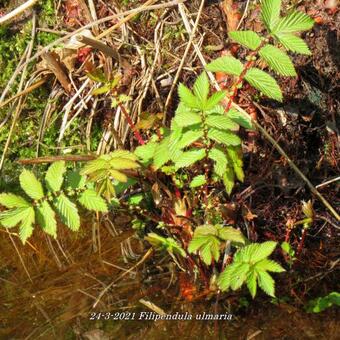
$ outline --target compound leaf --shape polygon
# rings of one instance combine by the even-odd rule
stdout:
[[[226,91],[218,91],[214,93],[209,97],[206,103],[205,108],[206,111],[209,110],[213,109],[216,105],[220,103],[220,101],[224,99],[226,95]]]
[[[28,211],[28,210],[32,208],[29,206],[27,207],[22,207],[9,210],[1,212],[0,215],[0,224],[7,228],[15,227],[17,224],[26,218]]]

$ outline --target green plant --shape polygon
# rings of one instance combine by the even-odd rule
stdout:
[[[236,133],[241,125],[249,130],[252,126],[249,119],[235,110],[230,111],[228,117],[224,115],[224,109],[219,103],[226,95],[225,91],[216,92],[209,97],[210,87],[207,75],[204,71],[197,79],[193,87],[193,92],[181,83],[178,92],[181,100],[171,124],[171,129],[163,129],[161,138],[154,136],[148,143],[137,148],[135,153],[145,164],[151,162],[155,169],[166,171],[170,169],[164,165],[171,164],[173,173],[184,168],[189,168],[201,161],[205,174],[193,176],[188,186],[196,187],[222,180],[228,193],[231,193],[236,178],[243,182],[244,176],[242,167],[241,140]],[[212,181],[210,181],[210,168],[209,161],[213,162],[213,172]]]
[[[78,230],[80,226],[80,219],[77,206],[71,199],[75,200],[88,210],[104,212],[108,210],[106,202],[97,193],[92,187],[91,183],[87,181],[85,177],[80,175],[78,171],[72,171],[67,173],[65,178],[66,169],[64,161],[59,161],[52,164],[47,171],[45,177],[45,182],[46,190],[44,190],[42,183],[36,178],[33,172],[27,170],[23,170],[19,177],[22,190],[24,191],[28,198],[10,193],[0,193],[0,204],[8,209],[0,213],[0,225],[6,228],[11,228],[19,225],[19,235],[23,243],[33,234],[33,227],[35,223],[39,224],[46,233],[56,238],[57,234],[57,228],[56,211],[62,222],[74,231]]]
[[[340,293],[338,292],[332,292],[324,297],[320,297],[316,299],[309,301],[306,308],[307,312],[312,313],[319,313],[329,308],[334,305],[335,306],[340,306]]]
[[[275,298],[275,281],[268,272],[277,272],[279,273],[285,271],[279,264],[272,260],[268,259],[274,250],[277,243],[272,241],[268,241],[261,244],[254,243],[240,249],[235,253],[232,264],[228,265],[224,271],[220,275],[218,279],[218,284],[222,291],[226,291],[230,288],[233,290],[238,290],[245,282],[253,298],[256,296],[257,289],[257,285],[267,294]]]

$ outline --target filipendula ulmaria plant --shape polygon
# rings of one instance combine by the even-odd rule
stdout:
[[[0,213],[0,225],[6,228],[11,228],[19,225],[19,236],[23,243],[32,235],[34,225],[39,224],[46,233],[56,238],[57,232],[57,225],[56,214],[60,216],[61,221],[73,231],[77,231],[80,226],[80,219],[77,207],[74,202],[80,203],[86,209],[99,212],[107,212],[108,209],[105,200],[98,195],[96,191],[92,188],[92,184],[86,180],[86,178],[75,171],[66,173],[65,161],[59,161],[52,164],[48,169],[45,176],[45,188],[32,172],[26,169],[22,171],[19,178],[21,188],[29,198],[9,193],[0,193],[0,205],[8,209]]]
[[[252,128],[250,120],[241,113],[233,109],[227,117],[224,113],[224,109],[219,103],[226,95],[225,91],[220,91],[209,96],[210,89],[209,80],[204,71],[195,82],[192,91],[181,83],[178,90],[180,102],[172,121],[170,129],[165,129],[162,140],[155,136],[146,144],[137,148],[135,153],[144,163],[151,162],[155,169],[164,169],[166,165],[170,165],[175,172],[183,168],[189,168],[201,161],[207,171],[193,178],[189,185],[193,188],[206,184],[209,180],[209,161],[213,162],[213,171],[212,182],[223,180],[226,190],[230,194],[236,178],[242,182],[244,178],[241,148],[241,140],[237,134],[240,125],[248,129]]]
[[[296,34],[313,28],[314,20],[307,15],[299,11],[293,10],[284,17],[280,17],[281,4],[281,0],[262,0],[261,13],[261,18],[267,30],[267,35],[262,37],[254,31],[237,31],[229,32],[230,39],[238,43],[247,49],[251,50],[247,63],[244,64],[239,60],[231,56],[220,57],[207,65],[207,70],[217,72],[221,72],[238,77],[237,87],[241,86],[242,81],[245,80],[256,89],[268,97],[282,102],[282,92],[276,80],[269,74],[258,67],[258,61],[263,62],[272,70],[280,76],[289,76],[293,77],[297,75],[293,64],[289,56],[284,50],[307,55],[311,54],[306,42]]]

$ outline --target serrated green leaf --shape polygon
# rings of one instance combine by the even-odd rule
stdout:
[[[105,154],[100,156],[101,158],[106,159],[110,161],[116,158],[123,158],[135,161],[137,160],[137,157],[132,152],[125,150],[116,150],[106,155]]]
[[[92,90],[91,94],[94,96],[108,93],[111,89],[111,86],[109,85],[106,85],[102,86],[93,90]]]
[[[214,128],[210,128],[208,132],[208,138],[209,138],[219,143],[221,143],[227,145],[237,146],[241,144],[241,139],[235,134],[229,131],[225,131]]]
[[[220,103],[220,101],[224,99],[226,95],[226,91],[218,91],[214,93],[209,97],[206,103],[205,108],[206,111],[213,109],[216,105]]]
[[[144,240],[146,240],[153,246],[161,250],[165,250],[172,254],[176,253],[184,257],[186,256],[185,252],[181,246],[172,238],[168,237],[168,238],[163,237],[155,233],[148,233]]]
[[[257,290],[257,275],[255,271],[251,271],[248,275],[246,282],[248,289],[253,299],[254,298],[255,298]]]
[[[203,235],[198,235],[193,237],[188,246],[188,251],[189,253],[193,253],[195,252],[206,243],[209,241],[209,236]]]
[[[202,72],[201,74],[196,80],[193,87],[193,90],[195,97],[199,99],[202,104],[205,104],[207,100],[209,93],[210,88],[208,76],[207,76],[206,72]]]
[[[99,170],[108,169],[109,167],[108,159],[98,158],[97,159],[87,162],[84,166],[80,172],[81,175],[90,175],[93,173],[94,173]]]
[[[43,187],[42,186],[33,173],[33,172],[24,169],[20,175],[19,178],[21,187],[25,192],[27,195],[33,199],[38,200],[44,197]]]
[[[154,164],[156,168],[157,169],[158,169],[168,162],[170,160],[170,156],[168,146],[170,139],[171,138],[167,137],[162,140],[162,141],[157,147],[154,154]]]
[[[247,129],[254,130],[251,120],[249,116],[247,116],[241,112],[240,112],[235,109],[230,109],[227,114],[228,115],[226,116],[239,125]]]
[[[259,69],[255,68],[252,68],[247,71],[245,78],[249,83],[251,85],[258,90],[262,92],[268,97],[276,100],[281,102],[282,100],[282,93],[280,88],[275,79],[267,73]]]
[[[191,126],[196,124],[201,123],[201,118],[199,114],[189,110],[185,111],[181,111],[180,113],[176,113],[174,120],[179,127],[184,127]]]
[[[201,150],[190,150],[182,153],[181,157],[175,163],[176,168],[178,169],[183,167],[187,167],[204,158],[205,156],[205,150],[203,149],[199,149]]]
[[[260,49],[259,54],[262,59],[265,60],[269,67],[279,74],[285,76],[295,76],[297,75],[293,64],[291,60],[287,54],[276,47],[269,44]]]
[[[259,287],[268,295],[272,297],[275,297],[275,282],[271,276],[267,272],[263,271],[257,271],[257,276]]]
[[[256,50],[261,44],[261,40],[260,36],[256,33],[252,31],[233,31],[228,33],[229,37],[241,45],[252,50]]]
[[[22,207],[0,212],[0,224],[5,227],[8,228],[14,227],[20,222],[26,218],[27,213],[28,209],[32,209],[31,208],[30,206],[26,207]]]
[[[312,54],[308,46],[304,40],[292,34],[287,33],[285,34],[275,34],[275,38],[288,50],[293,52],[298,53],[305,55],[310,55]]]
[[[26,215],[24,219],[23,219],[19,229],[19,236],[22,242],[25,244],[25,243],[30,236],[32,235],[33,231],[33,225],[35,221],[35,213],[33,207],[31,207],[26,209]]]
[[[232,165],[235,174],[238,180],[242,182],[244,181],[243,163],[242,156],[242,152],[240,148],[237,148],[230,146],[227,148],[227,152],[230,160],[230,165]]]
[[[226,241],[227,240],[238,243],[245,244],[245,238],[241,231],[231,227],[220,226],[222,227],[218,229],[218,237]]]
[[[223,115],[215,114],[209,114],[206,119],[206,123],[208,126],[217,128],[223,130],[227,130],[238,131],[239,127],[239,126],[228,117]]]
[[[80,189],[84,187],[86,183],[86,177],[81,175],[79,171],[68,171],[66,175],[66,186],[70,187],[73,189]]]
[[[191,130],[184,132],[181,136],[181,138],[178,143],[177,146],[178,148],[182,149],[186,147],[191,145],[193,143],[202,138],[204,134],[203,130]]]
[[[235,182],[235,177],[233,169],[229,166],[227,166],[224,174],[223,175],[223,182],[225,186],[226,192],[230,195],[234,186]]]
[[[57,225],[55,213],[47,201],[43,201],[40,205],[36,207],[37,211],[36,210],[37,221],[44,231],[48,234],[56,238],[57,234]]]
[[[281,265],[274,261],[273,261],[266,258],[256,263],[256,269],[259,270],[265,271],[276,272],[281,273],[279,272],[284,272],[285,270]]]
[[[156,150],[158,144],[155,142],[149,142],[145,144],[137,147],[135,150],[135,154],[142,162],[146,162],[150,161],[153,157]]]
[[[226,111],[225,113],[225,108],[221,105],[217,105],[212,108],[208,110],[205,111],[206,115],[214,114],[225,115]]]
[[[109,172],[110,177],[111,177],[116,180],[122,182],[127,182],[128,178],[125,174],[119,171],[114,169],[110,169]]]
[[[190,183],[190,187],[192,188],[194,188],[204,185],[206,182],[206,180],[204,175],[197,175],[199,176],[195,176]]]
[[[235,268],[234,264],[229,264],[219,276],[217,280],[217,283],[221,291],[226,291],[230,288],[231,280],[231,276]]]
[[[4,193],[0,194],[0,205],[2,205],[6,207],[7,208],[18,208],[27,207],[31,205],[25,200],[25,199],[20,196],[15,195],[11,193]]]
[[[247,276],[248,273],[250,268],[249,264],[245,263],[242,263],[238,264],[234,264],[234,270],[231,272],[230,277],[230,285],[231,289],[235,291],[236,290],[240,288],[246,280]]]
[[[53,192],[58,191],[60,190],[63,182],[63,177],[66,170],[65,163],[64,161],[57,161],[50,165],[46,173],[45,178],[46,183],[48,190]]]
[[[275,34],[279,34],[292,33],[308,30],[312,28],[314,24],[314,20],[309,16],[299,11],[294,10],[286,16],[280,19],[279,21],[273,30],[274,35]]]
[[[85,207],[86,209],[98,212],[108,212],[108,208],[106,203],[104,199],[99,196],[95,190],[88,189],[83,192],[80,195],[78,199],[79,203]]]
[[[231,56],[223,56],[225,57],[221,57],[214,60],[206,66],[207,71],[218,72],[223,72],[227,74],[238,76],[242,73],[243,69],[243,64],[237,59]]]
[[[277,242],[271,241],[267,241],[262,243],[260,243],[258,248],[256,248],[254,252],[251,255],[251,260],[253,263],[256,262],[260,261],[271,255],[275,248],[277,244]]]
[[[54,204],[63,223],[71,229],[71,230],[76,231],[79,229],[80,225],[80,219],[76,205],[72,202],[63,194],[60,195],[54,199]]]
[[[180,98],[181,102],[183,102],[187,107],[196,109],[200,109],[202,108],[202,104],[200,101],[184,84],[180,83],[179,87],[178,88],[178,94]]]
[[[226,171],[228,160],[226,156],[224,150],[223,152],[222,148],[216,146],[211,149],[209,153],[209,158],[215,161],[214,168],[215,173],[219,176],[222,177]]]
[[[262,0],[261,7],[261,16],[264,23],[269,32],[271,32],[272,31],[279,20],[280,14],[281,4],[281,0]]]
[[[135,161],[127,158],[121,157],[113,157],[109,162],[110,166],[114,169],[116,170],[120,170],[135,169],[140,167],[140,165]]]

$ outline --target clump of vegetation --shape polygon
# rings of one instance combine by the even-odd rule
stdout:
[[[102,155],[86,164],[80,172],[67,173],[64,189],[65,162],[60,161],[51,165],[46,174],[47,193],[31,171],[24,170],[20,176],[20,185],[31,201],[17,195],[6,193],[0,194],[0,204],[9,210],[0,213],[0,222],[5,229],[20,225],[20,236],[24,243],[31,235],[36,221],[48,234],[57,237],[55,209],[63,222],[73,230],[78,230],[80,225],[79,213],[76,206],[69,198],[73,198],[87,209],[105,213],[118,202],[113,198],[117,195],[116,185],[124,183],[126,189],[136,181],[129,182],[128,177],[138,177],[140,185],[157,192],[157,182],[155,174],[169,179],[175,195],[168,204],[166,213],[161,213],[157,205],[158,198],[152,203],[147,195],[139,194],[135,202],[129,198],[127,202],[118,201],[141,221],[141,225],[149,231],[140,233],[157,249],[166,250],[172,257],[179,268],[193,272],[192,263],[197,267],[206,286],[217,278],[218,289],[223,291],[240,289],[245,282],[254,299],[258,286],[268,295],[275,297],[275,281],[268,272],[284,272],[283,268],[268,257],[274,252],[277,242],[252,243],[233,225],[224,225],[220,210],[216,209],[227,195],[231,195],[237,181],[243,182],[245,176],[243,166],[241,139],[238,134],[240,127],[250,130],[254,129],[253,122],[247,114],[232,107],[235,94],[246,82],[267,97],[279,101],[283,100],[282,92],[275,78],[265,69],[269,69],[282,76],[296,77],[295,68],[289,56],[283,49],[297,53],[310,54],[307,44],[295,34],[313,27],[313,20],[301,12],[293,11],[284,17],[280,16],[281,0],[263,0],[262,5],[262,20],[268,32],[264,37],[253,31],[234,31],[229,34],[231,39],[251,51],[244,62],[232,56],[225,56],[212,61],[207,67],[207,71],[222,72],[234,77],[234,85],[229,89],[212,93],[206,71],[197,78],[191,90],[181,83],[178,90],[180,101],[169,128],[162,127],[145,143],[135,127],[131,126],[140,144],[133,153],[123,150]],[[130,98],[118,92],[119,76],[107,81],[103,73],[88,75],[94,81],[104,83],[94,91],[94,95],[112,94],[112,107],[120,107],[128,119],[124,104]],[[186,197],[185,201],[178,187],[179,179]],[[226,195],[217,194],[218,190],[225,191]],[[156,211],[157,218],[149,218]]]

